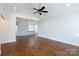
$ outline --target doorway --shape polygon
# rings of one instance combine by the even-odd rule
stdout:
[[[16,42],[17,42],[17,44],[21,45],[21,41],[23,41],[24,40],[25,43],[27,41],[27,43],[25,45],[27,45],[28,47],[33,48],[38,45],[39,39],[38,39],[38,22],[33,20],[27,20],[22,18],[16,18]],[[19,42],[20,39],[23,39]],[[27,40],[25,41],[25,40]]]

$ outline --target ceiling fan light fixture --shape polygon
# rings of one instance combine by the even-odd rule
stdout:
[[[45,17],[42,15],[41,15],[40,14],[41,18]]]

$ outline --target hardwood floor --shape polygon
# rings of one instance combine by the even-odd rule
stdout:
[[[21,37],[18,36],[16,40],[16,42],[12,42],[3,44],[1,44],[1,52],[2,56],[79,56],[79,47],[67,44],[59,42],[52,40],[50,40],[46,38],[38,37],[38,40],[36,40],[32,37],[34,36],[19,36]],[[33,46],[32,46],[33,42],[31,41],[35,40],[36,42],[37,43]],[[28,44],[31,43],[32,43],[32,44]]]

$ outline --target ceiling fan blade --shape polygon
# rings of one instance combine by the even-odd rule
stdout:
[[[37,13],[39,12],[33,12],[33,14]]]
[[[44,5],[41,9],[38,9],[41,11],[46,8],[45,7]]]
[[[48,11],[47,11],[43,11],[41,12],[48,13]]]
[[[34,10],[38,10],[39,9],[33,8]]]

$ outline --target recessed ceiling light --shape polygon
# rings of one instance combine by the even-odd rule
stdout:
[[[69,7],[72,5],[69,3],[67,3],[66,6]]]
[[[79,36],[79,33],[75,34],[78,36]]]
[[[16,6],[14,6],[13,9],[16,10]]]

